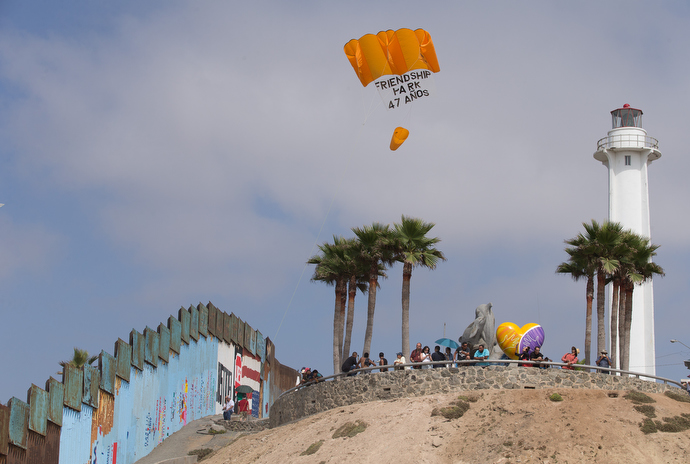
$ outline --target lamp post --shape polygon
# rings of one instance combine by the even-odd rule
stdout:
[[[679,343],[689,349],[690,349],[690,347],[682,342],[676,339],[671,339],[670,342],[673,343]],[[686,367],[686,368],[690,369],[690,360],[685,360],[684,363]]]

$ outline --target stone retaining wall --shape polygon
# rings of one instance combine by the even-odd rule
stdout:
[[[274,427],[327,410],[352,404],[449,392],[492,389],[559,388],[614,390],[634,390],[652,393],[660,393],[676,387],[629,377],[552,368],[544,369],[512,366],[502,366],[447,368],[364,373],[351,377],[341,377],[332,381],[322,382],[285,394],[276,400],[271,408],[269,417],[270,427]]]

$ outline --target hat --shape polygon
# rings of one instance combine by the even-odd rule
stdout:
[[[397,355],[402,356],[402,352],[397,352]]]
[[[600,352],[603,354],[608,354],[607,349],[606,351],[605,349]]]

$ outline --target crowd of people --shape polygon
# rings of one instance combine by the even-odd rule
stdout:
[[[410,366],[403,366],[409,362],[402,352],[396,352],[396,358],[392,365],[394,370],[411,369],[418,369],[454,367],[469,365],[486,366],[490,365],[488,361],[490,354],[489,350],[483,345],[471,346],[468,342],[464,342],[454,350],[450,347],[444,347],[443,352],[441,346],[436,345],[432,353],[430,347],[418,343],[408,358],[410,363],[421,363],[420,365]],[[368,367],[379,366],[381,372],[388,371],[390,365],[383,352],[379,352],[379,362],[370,359],[369,353],[365,353],[361,358],[356,351],[342,363],[341,371],[345,373]],[[526,347],[522,353],[516,353],[521,360],[532,361],[521,365],[546,368],[548,365],[540,365],[541,361],[552,361],[543,355],[539,346],[530,352],[530,348]]]
[[[319,382],[323,379],[323,375],[316,369],[312,370],[311,368],[307,367],[303,367],[300,371],[301,376],[298,382],[298,385],[302,385],[315,383]]]
[[[390,364],[384,353],[380,351],[378,361],[371,359],[368,352],[361,357],[355,352],[343,362],[340,370],[344,373],[352,372],[347,375],[357,375],[356,370],[378,366],[380,372],[386,372],[392,364],[394,370],[411,369],[420,369],[469,366],[488,366],[490,353],[484,345],[480,344],[475,347],[464,341],[454,350],[450,347],[444,347],[443,352],[441,346],[436,345],[432,353],[430,347],[417,343],[415,348],[407,359],[402,352],[397,352],[395,360]],[[516,351],[515,354],[520,361],[526,361],[518,365],[524,367],[533,367],[545,369],[552,366],[541,362],[550,362],[554,361],[542,354],[540,345],[532,349],[528,345],[520,352]],[[579,363],[579,350],[574,345],[569,352],[563,355],[561,362],[565,364],[561,369],[573,370],[575,365]],[[308,384],[320,381],[323,377],[318,371],[303,367],[300,372],[302,377],[298,384]],[[612,363],[606,350],[602,350],[601,354],[596,361],[597,366],[606,368],[611,367]],[[413,366],[405,366],[408,362],[408,358],[410,363],[420,363]],[[609,370],[601,370],[602,373],[611,374]],[[370,372],[375,369],[371,369],[363,372]]]

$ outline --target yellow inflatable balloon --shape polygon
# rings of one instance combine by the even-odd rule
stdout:
[[[521,352],[528,345],[532,351],[537,346],[541,347],[545,338],[543,329],[539,324],[531,323],[525,325],[520,328],[515,323],[507,322],[502,324],[497,328],[496,335],[498,344],[505,354],[512,359],[518,360],[520,355],[516,355],[516,351]]]
[[[394,131],[391,141],[390,145],[390,149],[393,151],[397,150],[408,137],[409,135],[409,131],[402,127],[397,127]]]
[[[429,97],[433,94],[433,74],[440,71],[439,65],[431,35],[426,30],[401,28],[397,30],[389,30],[381,31],[376,34],[367,34],[357,39],[352,39],[344,45],[344,51],[361,84],[366,87],[373,82],[387,110],[399,111],[420,100]],[[396,127],[389,147],[394,152],[407,138],[410,131],[401,127]]]
[[[371,82],[384,75],[401,75],[413,70],[424,69],[434,72],[439,72],[440,68],[431,36],[427,31],[420,29],[413,31],[405,27],[396,31],[391,30],[381,31],[376,34],[367,34],[358,39],[353,39],[345,44],[344,49],[346,55],[363,86],[367,86]]]

